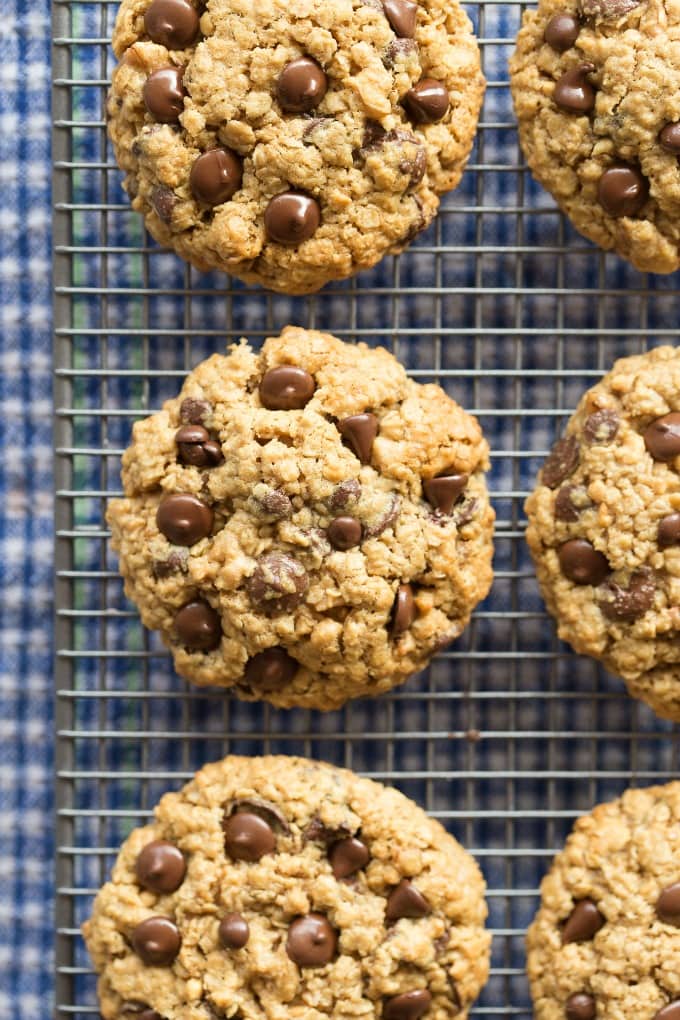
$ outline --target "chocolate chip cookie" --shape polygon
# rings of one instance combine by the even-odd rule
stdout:
[[[680,56],[680,11],[658,0],[539,0],[538,9],[526,12],[511,65],[512,92],[524,155],[535,177],[551,194],[579,231],[606,250],[613,249],[643,271],[669,273],[680,267]]]
[[[580,818],[541,886],[542,903],[527,936],[528,968],[536,1020],[678,1020],[680,1013],[680,785],[677,781],[664,786],[626,791],[619,800],[596,807],[592,814]]]
[[[457,185],[472,144],[484,88],[477,45],[468,18],[454,0],[314,0],[293,6],[286,0],[195,0],[122,0],[112,43],[120,63],[115,72],[108,105],[110,134],[127,191],[153,236],[202,270],[218,269],[274,290],[297,294],[316,291],[329,281],[347,277],[404,248],[434,218],[441,194]]]
[[[537,486],[525,505],[529,520],[527,537],[546,604],[557,620],[560,636],[579,652],[592,655],[625,680],[631,694],[648,702],[660,716],[680,721],[680,348],[662,347],[641,355],[618,360],[610,373],[586,393],[543,466]]]
[[[230,758],[203,768],[181,792],[165,794],[156,809],[154,823],[134,831],[123,845],[108,883],[100,890],[83,932],[99,978],[99,995],[103,1020],[215,1020],[219,1018],[301,1020],[374,1020],[465,1019],[488,974],[490,937],[485,930],[484,882],[474,859],[438,824],[399,792],[325,764],[288,757]]]
[[[190,373],[178,398],[167,402],[161,412],[135,425],[133,443],[122,459],[125,498],[112,501],[107,512],[128,595],[138,604],[144,624],[161,631],[181,674],[199,684],[222,685],[249,699],[264,698],[279,706],[336,707],[352,696],[382,693],[424,667],[434,652],[459,635],[491,582],[493,516],[484,479],[489,450],[478,425],[437,386],[415,384],[388,351],[346,344],[328,335],[291,326],[256,353],[243,341],[226,356],[214,355]]]

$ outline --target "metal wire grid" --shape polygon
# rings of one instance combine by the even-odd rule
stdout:
[[[57,1016],[96,1015],[95,983],[78,929],[123,837],[147,817],[162,791],[179,786],[197,767],[226,753],[293,753],[323,758],[399,786],[444,822],[478,858],[486,875],[493,942],[493,975],[472,1015],[529,1017],[530,1005],[524,974],[523,933],[536,907],[538,882],[577,814],[633,785],[667,780],[678,773],[678,734],[624,695],[620,684],[558,643],[539,598],[523,540],[523,500],[553,436],[585,387],[619,356],[677,337],[678,278],[648,279],[577,237],[530,179],[519,157],[507,86],[506,62],[524,4],[491,0],[469,7],[481,40],[489,87],[475,150],[461,189],[447,199],[438,219],[404,256],[311,299],[292,299],[256,292],[216,275],[199,275],[151,243],[126,201],[105,135],[103,110],[112,61],[108,46],[116,0],[54,0],[55,367],[57,527]],[[157,638],[145,632],[125,596],[107,545],[104,504],[119,488],[119,459],[134,420],[176,393],[185,371],[226,342],[245,334],[256,342],[289,322],[329,329],[343,338],[386,344],[418,379],[437,381],[479,416],[493,449],[492,492],[498,515],[494,589],[463,638],[422,676],[379,701],[363,701],[328,715],[244,705],[217,692],[194,689],[177,678]]]

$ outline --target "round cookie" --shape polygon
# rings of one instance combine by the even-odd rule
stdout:
[[[527,934],[528,970],[536,1020],[676,1020],[680,1014],[680,782],[667,785],[626,791],[618,801],[597,806],[591,814],[580,818],[541,886],[541,906]]]
[[[230,758],[203,768],[181,792],[165,794],[156,809],[154,823],[134,831],[123,845],[109,881],[100,891],[83,932],[99,978],[100,1014],[107,1020],[215,1020],[222,1018],[289,1020],[354,1020],[358,1017],[392,1020],[463,1020],[488,977],[490,937],[485,928],[484,882],[475,861],[440,825],[399,792],[326,764],[288,757]]]
[[[643,271],[670,273],[680,265],[680,8],[655,0],[539,0],[538,10],[526,11],[511,64],[511,85],[522,150],[535,177],[551,194],[579,231],[606,250],[613,249]]]
[[[384,255],[402,250],[436,215],[440,194],[457,186],[472,144],[484,89],[478,49],[470,22],[456,0],[316,0],[293,4],[285,0],[205,0],[122,0],[112,42],[118,60],[108,101],[109,131],[134,209],[142,213],[151,235],[202,270],[217,269],[277,291],[301,295],[375,265]]]
[[[680,721],[680,407],[680,349],[662,346],[643,355],[617,360],[611,372],[586,393],[543,466],[538,484],[525,505],[529,521],[527,537],[544,599],[558,623],[559,636],[579,651],[601,660],[607,668],[624,679],[631,694],[648,702],[660,716]]]
[[[278,337],[268,339],[258,354],[243,341],[226,356],[214,355],[191,372],[178,398],[167,402],[161,412],[134,425],[133,443],[122,458],[125,498],[110,502],[107,516],[129,596],[138,604],[144,624],[162,632],[180,674],[197,683],[227,686],[246,699],[264,698],[280,706],[337,707],[352,696],[383,693],[425,666],[433,653],[459,635],[491,582],[493,516],[484,478],[489,452],[478,424],[437,386],[415,384],[388,351],[346,344],[326,334],[289,327]]]

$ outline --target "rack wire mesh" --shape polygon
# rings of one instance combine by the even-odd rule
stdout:
[[[153,244],[123,194],[104,128],[105,97],[113,60],[108,44],[117,0],[54,0],[54,226],[56,459],[57,926],[57,1016],[97,1015],[95,980],[78,930],[129,829],[147,818],[162,791],[179,786],[199,765],[228,753],[293,753],[322,758],[396,785],[438,817],[479,859],[488,883],[489,923],[494,935],[492,976],[472,1016],[530,1017],[522,937],[537,905],[538,882],[577,815],[633,784],[666,781],[679,773],[678,733],[626,696],[620,683],[558,642],[538,594],[523,538],[523,501],[543,456],[583,390],[619,356],[678,338],[678,278],[647,278],[578,237],[529,176],[519,153],[507,86],[507,61],[525,4],[485,0],[467,7],[479,34],[489,86],[475,148],[461,187],[445,200],[437,221],[399,258],[389,258],[373,271],[304,300],[268,295],[215,274],[202,276]],[[386,344],[418,379],[436,381],[480,419],[493,450],[491,488],[497,513],[495,585],[464,636],[424,674],[382,699],[361,701],[329,714],[244,705],[217,691],[193,689],[174,675],[169,657],[126,600],[108,546],[104,514],[106,499],[119,490],[119,458],[135,421],[175,394],[188,368],[241,334],[257,342],[289,322],[327,329],[345,339]]]

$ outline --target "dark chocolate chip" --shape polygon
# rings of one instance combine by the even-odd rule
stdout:
[[[182,853],[174,844],[163,840],[156,840],[147,844],[138,855],[135,864],[135,874],[140,885],[147,889],[159,894],[172,893],[182,884],[186,871],[186,862]]]
[[[659,918],[665,923],[672,925],[676,927],[680,927],[680,882],[665,887],[660,894],[656,904],[656,912]]]
[[[651,607],[654,601],[655,590],[654,576],[648,568],[644,568],[632,574],[627,589],[611,579],[601,586],[599,594],[598,603],[602,612],[608,619],[632,622],[645,614]]]
[[[586,993],[574,993],[567,1001],[565,1005],[565,1014],[566,1020],[594,1020],[596,1013],[596,1003],[594,998],[590,995]]]
[[[559,12],[550,19],[545,27],[544,38],[545,42],[558,52],[564,52],[573,46],[580,32],[580,23],[574,15],[567,12]]]
[[[642,0],[579,0],[579,8],[584,16],[598,20],[617,19],[628,13],[636,7]]]
[[[572,435],[557,440],[545,461],[541,473],[541,479],[542,483],[552,489],[556,488],[577,469],[579,461],[580,447],[578,442]]]
[[[349,505],[353,505],[357,503],[361,496],[361,487],[360,482],[356,479],[348,479],[339,484],[333,491],[328,501],[329,508],[333,511],[345,510]]]
[[[655,1014],[653,1020],[680,1020],[680,1000],[677,1000],[665,1006]]]
[[[449,109],[450,102],[448,89],[442,82],[429,78],[423,78],[406,93],[403,103],[412,121],[419,124],[428,124],[440,121],[445,117]]]
[[[290,833],[290,828],[284,814],[273,802],[252,796],[252,797],[241,798],[231,803],[231,808],[228,813],[231,815],[235,812],[243,811],[255,814],[264,819],[272,829],[280,828],[285,833]]]
[[[661,147],[665,150],[674,155],[680,155],[680,122],[673,122],[665,125],[660,132],[658,137]]]
[[[603,173],[598,182],[597,191],[598,201],[608,215],[615,218],[634,216],[640,211],[647,201],[649,193],[649,184],[638,168],[624,164],[614,164]]]
[[[359,520],[350,516],[342,516],[333,520],[328,527],[326,531],[328,539],[332,546],[336,549],[345,551],[357,546],[361,543],[362,533],[362,526]]]
[[[212,413],[213,409],[212,405],[206,400],[188,397],[184,399],[181,404],[179,409],[180,421],[185,424],[195,424],[202,425],[207,417]]]
[[[663,518],[659,523],[657,539],[659,548],[664,549],[680,544],[680,513],[675,512]]]
[[[174,622],[179,641],[190,650],[211,651],[219,645],[221,638],[221,627],[219,615],[206,601],[196,600],[185,605],[177,612]]]
[[[455,505],[453,513],[453,518],[460,529],[473,520],[477,513],[481,502],[475,498],[469,498],[464,496],[462,500]]]
[[[577,903],[564,925],[562,932],[562,944],[590,941],[605,923],[605,919],[591,899],[583,899]]]
[[[680,412],[672,412],[652,422],[645,430],[644,439],[647,450],[655,460],[662,462],[670,462],[680,455]]]
[[[204,427],[200,425],[184,425],[176,432],[175,441],[178,447],[179,460],[185,464],[201,468],[218,466],[224,460],[219,444],[212,440]]]
[[[276,84],[276,94],[279,104],[285,112],[301,113],[308,112],[318,106],[325,96],[328,85],[327,76],[317,62],[308,57],[301,57],[290,62],[282,69]]]
[[[189,181],[192,194],[199,202],[214,207],[230,200],[240,187],[242,180],[242,168],[240,158],[229,149],[217,148],[205,152],[196,159],[191,169]]]
[[[154,211],[161,221],[167,224],[171,222],[174,208],[177,203],[177,198],[173,191],[164,185],[160,185],[153,188],[150,194],[150,203]]]
[[[184,69],[172,66],[168,66],[153,71],[146,80],[143,89],[143,98],[147,111],[158,121],[162,123],[172,123],[177,122],[184,108],[184,99],[186,92],[183,86],[183,77]]]
[[[591,543],[584,539],[573,539],[564,543],[559,547],[558,556],[561,569],[563,574],[574,583],[580,585],[598,585],[602,583],[610,572],[609,564],[605,555],[595,549]]]
[[[383,1011],[384,1020],[420,1020],[430,1007],[432,1000],[431,993],[423,988],[404,993],[386,1000]]]
[[[218,933],[218,939],[221,946],[226,949],[238,950],[243,948],[248,943],[250,932],[248,923],[244,917],[238,912],[231,912],[224,916],[219,924]]]
[[[418,49],[416,42],[412,39],[400,38],[394,38],[388,45],[385,50],[383,57],[383,63],[388,68],[393,68],[400,60],[408,58],[411,54],[415,54]]]
[[[308,824],[303,833],[305,841],[310,842],[320,842],[328,846],[350,835],[350,830],[345,826],[341,824],[333,827],[328,827],[316,814]]]
[[[214,520],[214,514],[212,508],[190,493],[176,493],[165,496],[159,504],[156,516],[157,525],[160,531],[171,543],[182,546],[191,546],[210,534]]]
[[[410,584],[400,584],[398,588],[392,610],[391,621],[391,633],[392,637],[397,637],[408,629],[416,618],[416,610],[414,597],[412,588]]]
[[[563,73],[556,83],[553,95],[554,103],[563,111],[576,114],[583,114],[591,111],[595,105],[596,90],[586,77],[596,69],[592,63],[583,63]]]
[[[554,507],[554,515],[557,520],[568,522],[574,522],[578,520],[582,511],[592,505],[588,496],[587,490],[584,486],[572,485],[564,485],[556,492]]]
[[[368,413],[363,413],[349,416],[340,420],[337,424],[338,429],[362,464],[370,463],[372,447],[378,431],[378,421],[375,415]]]
[[[411,39],[415,34],[418,5],[410,0],[383,0],[383,8],[386,16],[393,30],[398,37]]]
[[[223,821],[223,829],[225,841],[225,851],[234,859],[253,863],[259,860],[265,855],[273,852],[276,848],[276,837],[269,823],[257,813],[246,811],[238,811]]]
[[[264,226],[269,239],[279,244],[293,246],[300,244],[312,237],[321,223],[321,214],[320,207],[316,199],[304,193],[292,190],[275,195],[269,202],[264,212]]]
[[[247,683],[254,688],[264,691],[271,691],[276,690],[290,682],[297,672],[299,665],[283,648],[273,647],[258,653],[249,660],[245,668],[244,676]]]
[[[349,877],[365,867],[370,858],[369,850],[362,841],[355,837],[349,837],[335,843],[329,850],[329,859],[334,877],[338,879]]]
[[[620,418],[617,412],[611,409],[601,409],[589,415],[584,423],[583,434],[585,441],[592,445],[608,445],[616,438],[620,425]]]
[[[469,478],[467,473],[458,473],[439,476],[423,481],[423,489],[428,502],[437,510],[445,515],[450,515],[456,502],[467,485]]]
[[[149,966],[170,966],[178,954],[181,944],[181,939],[178,929],[171,919],[163,916],[153,916],[138,924],[132,933],[131,940],[133,949],[145,964]]]
[[[291,516],[293,512],[293,506],[291,500],[282,490],[267,488],[260,491],[258,490],[253,493],[253,499],[258,508],[260,513],[278,520],[287,518]]]
[[[386,918],[391,921],[403,918],[421,918],[431,913],[431,908],[427,901],[412,882],[404,878],[392,891],[387,899],[386,912]]]
[[[286,364],[277,366],[266,371],[259,385],[259,397],[264,407],[270,410],[298,410],[304,408],[314,394],[316,386],[315,381],[312,375],[300,367]]]
[[[295,559],[283,552],[273,551],[260,557],[254,571],[247,583],[247,588],[250,599],[257,607],[268,613],[289,612],[303,600],[309,585],[309,579],[305,568]]]
[[[155,579],[163,579],[171,576],[179,572],[187,573],[187,569],[188,553],[185,548],[172,550],[165,560],[154,560],[152,564],[152,572]]]
[[[173,50],[183,49],[191,45],[197,37],[199,30],[199,16],[195,8],[186,0],[154,0],[147,9],[144,18],[145,28],[152,41]]]
[[[286,945],[286,951],[290,959],[301,967],[319,967],[324,966],[332,960],[335,954],[337,945],[337,934],[325,916],[318,913],[311,913],[293,921],[289,929]]]

